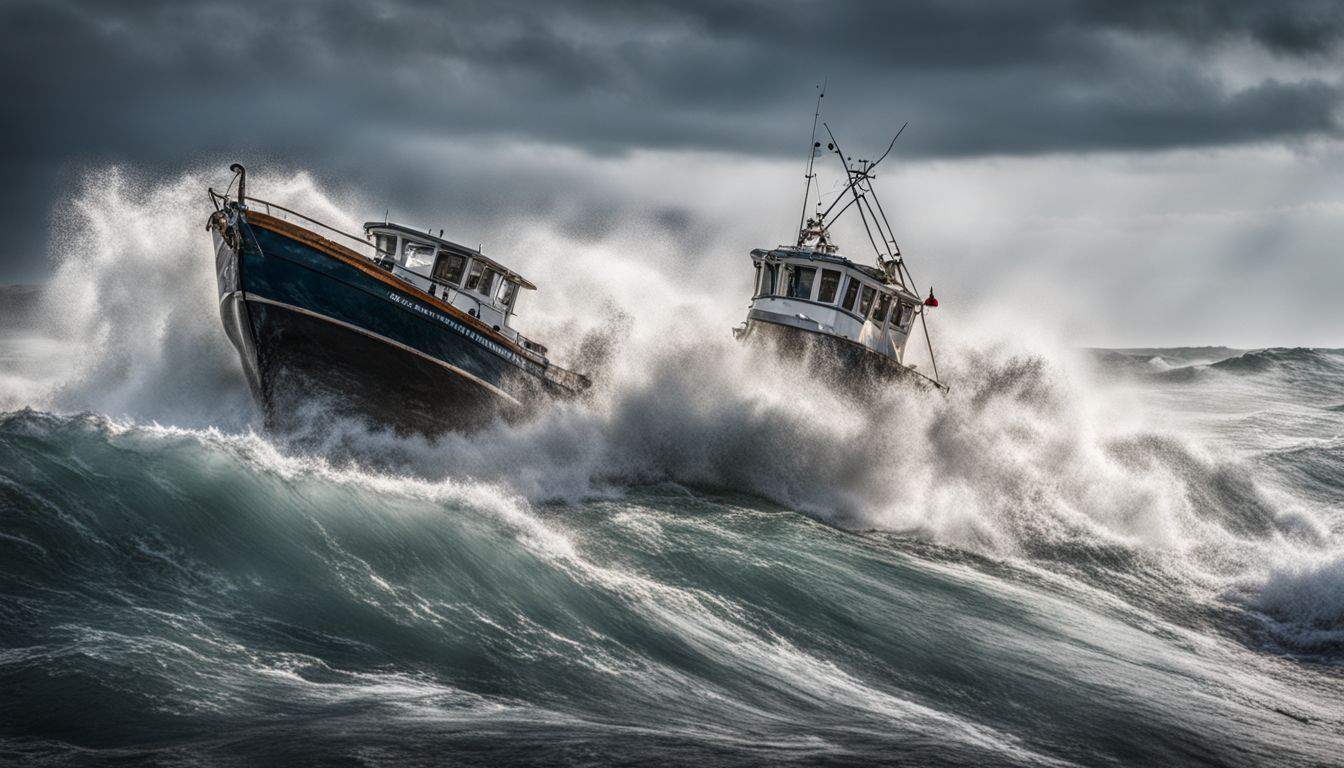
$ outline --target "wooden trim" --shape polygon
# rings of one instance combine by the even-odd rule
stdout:
[[[533,360],[533,353],[498,332],[478,318],[472,316],[446,302],[423,291],[417,287],[398,279],[374,265],[365,257],[345,246],[327,239],[307,229],[259,211],[247,210],[244,217],[249,224],[301,242],[376,279],[452,316],[526,359]]]

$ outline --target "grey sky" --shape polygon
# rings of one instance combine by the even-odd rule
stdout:
[[[39,279],[47,273],[49,218],[89,169],[116,163],[150,179],[239,158],[256,168],[306,169],[322,183],[415,218],[448,208],[434,221],[496,223],[518,215],[539,217],[577,237],[599,237],[627,214],[668,230],[717,225],[704,205],[667,199],[621,177],[645,155],[665,158],[645,169],[676,170],[678,156],[797,164],[806,138],[814,82],[830,80],[829,115],[854,154],[879,148],[902,121],[913,122],[899,145],[900,171],[936,183],[931,167],[950,168],[966,196],[1008,162],[1026,179],[1052,168],[1062,175],[1037,182],[1043,204],[1095,157],[1121,179],[1148,178],[1155,186],[1145,200],[1168,195],[1171,179],[1141,168],[1146,160],[1216,167],[1217,187],[1182,186],[1224,209],[1238,209],[1236,168],[1279,149],[1301,159],[1273,167],[1277,198],[1256,187],[1252,209],[1335,205],[1343,193],[1320,163],[1336,161],[1344,127],[1344,4],[1337,2],[837,2],[353,2],[5,2],[0,3],[0,82],[8,93],[0,126],[0,220],[8,234],[0,281]],[[1327,256],[1338,218],[1261,223],[1237,264],[1272,282],[1248,250],[1263,254],[1272,229],[1299,254],[1277,252],[1298,273]],[[927,248],[956,246],[946,232],[911,222]],[[1075,194],[1055,205],[1065,217],[1090,215]],[[1090,245],[1081,237],[1045,243],[1046,250]],[[1114,200],[1099,188],[1093,202],[1101,217]],[[771,220],[768,240],[779,240],[786,213]],[[905,189],[900,194],[915,211],[929,201]],[[1001,237],[1032,239],[1022,228],[1001,227]],[[1316,180],[1310,189],[1286,183],[1296,174]],[[681,178],[677,189],[704,189],[695,179]],[[1035,265],[1068,275],[1066,262]]]

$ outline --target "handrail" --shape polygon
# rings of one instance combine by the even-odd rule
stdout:
[[[303,220],[345,237],[373,250],[375,258],[380,257],[395,261],[395,254],[381,249],[366,239],[339,229],[326,223],[284,206],[262,199],[248,196],[243,199],[267,206],[267,214],[272,216],[271,209],[276,209],[296,216]],[[480,299],[465,293],[462,289],[432,276],[421,273],[398,263],[395,268],[451,290],[456,294],[462,294],[476,303],[479,316]]]
[[[305,221],[351,240],[373,251],[375,255],[369,260],[376,260],[381,257],[395,262],[395,254],[382,250],[366,239],[339,229],[331,225],[279,204],[263,199],[245,195],[243,200],[264,205],[269,216],[273,208],[297,217]],[[432,276],[418,272],[398,263],[392,274],[399,277],[398,271],[405,272],[451,291],[451,296],[443,299],[450,304],[458,296],[462,296],[475,303],[475,316],[481,320],[482,299],[462,288]],[[546,357],[529,348],[531,340],[514,330],[518,340],[517,344],[526,352],[539,358],[539,362],[548,365],[548,369],[556,366],[549,365]],[[221,200],[228,200],[227,195],[220,195],[211,188],[210,192],[213,200],[217,195]],[[507,317],[511,313],[506,308],[503,314]]]
[[[357,242],[364,246],[372,249],[376,257],[382,257],[395,261],[395,254],[380,249],[374,244],[365,239],[344,231],[292,209],[263,199],[248,196],[244,199],[267,206],[267,213],[270,214],[272,208],[280,210],[298,217],[306,221]],[[397,270],[405,272],[450,290],[456,295],[462,295],[475,302],[479,317],[482,304],[481,299],[468,293],[464,289],[430,275],[424,274],[398,263],[393,273],[395,275]]]
[[[281,205],[263,199],[247,196],[243,200],[259,203],[266,206],[268,215],[273,207],[274,208],[296,216],[308,222],[350,239],[364,246],[371,247],[378,255],[395,256],[379,249],[365,238],[349,233],[299,212]]]
[[[393,262],[395,269],[388,270],[395,276],[404,278],[396,272],[401,271],[428,281],[433,285],[438,285],[451,292],[451,296],[446,295],[441,299],[451,305],[457,296],[464,296],[476,304],[475,316],[483,321],[481,316],[482,300],[464,289],[429,275],[425,275],[395,262],[395,254],[380,249],[366,238],[362,238],[282,205],[266,200],[245,195],[240,183],[238,203],[248,201],[265,206],[267,215],[273,215],[273,209],[295,216],[304,221],[350,240],[373,251],[374,257],[364,257],[374,261],[384,258]],[[592,384],[590,380],[581,374],[551,363],[545,355],[533,349],[536,343],[514,330],[514,343],[528,356],[541,365],[544,378],[576,391],[582,391]],[[228,193],[221,194],[210,188],[208,193],[218,213],[229,200]],[[506,306],[503,313],[506,319],[511,312]]]

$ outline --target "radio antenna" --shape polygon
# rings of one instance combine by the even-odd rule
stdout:
[[[845,167],[849,177],[848,183],[831,204],[819,217],[823,220],[827,218],[835,207],[844,197],[847,192],[862,179],[873,171],[888,155],[897,140],[905,128],[909,121],[906,122],[893,138],[887,149],[882,156],[868,166],[864,174],[856,176],[849,168],[846,163]],[[842,164],[844,161],[844,156],[839,150],[837,145],[833,141],[830,146],[831,151],[834,151],[841,156]],[[844,207],[847,208],[849,204]]]
[[[816,139],[816,131],[819,119],[821,100],[824,98],[827,80],[823,78],[823,83],[818,86],[819,92],[817,99],[811,138],[809,145],[809,156],[807,165],[805,190],[798,228],[798,245],[802,246],[804,239],[804,230],[811,183],[815,176],[813,168],[816,155],[820,146]]]

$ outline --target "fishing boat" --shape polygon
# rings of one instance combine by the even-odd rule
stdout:
[[[365,224],[362,238],[283,206],[247,195],[247,170],[234,163],[234,177],[224,193],[208,190],[215,209],[206,225],[213,236],[220,313],[227,336],[238,351],[248,383],[272,427],[284,427],[310,403],[318,402],[338,412],[403,432],[433,434],[479,428],[497,418],[517,419],[550,399],[575,397],[589,387],[589,379],[549,361],[546,346],[525,337],[511,326],[521,293],[537,286],[482,252],[421,230],[385,220]]]
[[[803,209],[795,242],[750,251],[755,271],[754,289],[745,322],[732,329],[736,339],[768,344],[789,357],[808,361],[813,367],[851,383],[865,383],[877,379],[902,379],[947,390],[939,377],[927,324],[927,311],[939,304],[932,291],[922,300],[873,186],[874,171],[890,153],[905,126],[897,133],[882,156],[873,161],[845,156],[828,125],[821,121],[830,140],[823,146],[816,135],[824,92],[818,95],[808,162]],[[875,265],[863,264],[845,257],[831,237],[830,226],[849,210],[859,217],[875,254]],[[843,169],[844,188],[827,204],[822,198],[814,160],[834,153]],[[933,375],[926,375],[904,360],[916,321],[922,327]],[[814,215],[806,215],[816,189]]]

